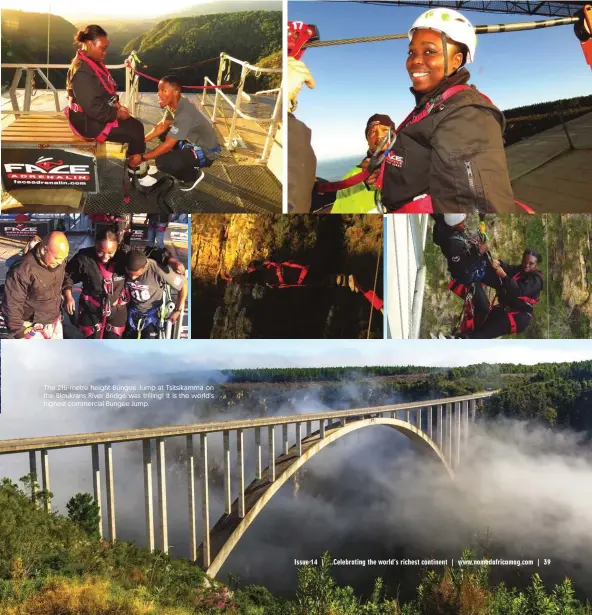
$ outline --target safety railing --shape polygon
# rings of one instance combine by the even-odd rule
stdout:
[[[274,74],[282,73],[282,69],[258,67],[232,57],[224,53],[220,53],[220,64],[216,84],[207,77],[204,78],[204,85],[222,85],[227,63],[235,63],[241,66],[241,73],[235,102],[220,89],[216,89],[212,112],[210,118],[215,124],[220,104],[220,98],[224,99],[233,111],[229,132],[226,144],[227,149],[232,150],[236,149],[236,128],[237,118],[259,122],[269,122],[262,154],[258,161],[264,162],[268,160],[281,117],[282,93],[282,88],[259,91],[255,95],[271,94],[275,92],[277,96],[273,111],[269,118],[256,117],[241,111],[245,82],[248,75],[251,71],[257,76],[263,73]],[[205,88],[202,97],[202,105],[205,110],[207,92]]]
[[[9,94],[12,105],[12,109],[1,110],[2,115],[8,114],[21,115],[34,114],[51,116],[62,115],[63,111],[60,106],[59,96],[58,92],[47,76],[43,73],[42,69],[66,69],[70,69],[70,64],[0,63],[1,69],[17,69],[11,83]],[[126,69],[125,95],[126,105],[130,109],[130,114],[134,115],[135,107],[139,94],[138,89],[138,77],[133,69],[135,65],[134,53],[129,58],[132,68],[125,64],[107,65],[108,70]],[[31,111],[31,102],[33,97],[34,81],[36,73],[42,80],[54,96],[56,111]],[[19,107],[17,91],[24,72],[25,74],[25,87],[23,109]]]

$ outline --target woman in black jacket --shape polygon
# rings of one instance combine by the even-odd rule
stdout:
[[[477,38],[472,24],[459,12],[444,8],[435,8],[425,12],[415,21],[409,32],[410,43],[406,65],[412,84],[411,92],[417,105],[398,128],[396,141],[383,167],[379,180],[382,190],[382,204],[387,211],[400,213],[509,212],[516,210],[509,177],[502,136],[505,126],[503,114],[488,98],[467,84],[471,76],[464,65],[474,60]]]
[[[128,144],[128,157],[145,152],[144,128],[141,121],[130,116],[129,110],[120,104],[117,92],[117,86],[103,61],[109,46],[109,39],[104,29],[97,25],[89,25],[75,34],[75,43],[79,48],[67,75],[66,87],[69,104],[65,111],[73,131],[84,138],[96,140],[100,142],[111,141]],[[144,165],[136,169],[128,169],[130,173],[137,175],[140,182],[144,187],[156,183],[155,179],[146,175],[148,166]]]

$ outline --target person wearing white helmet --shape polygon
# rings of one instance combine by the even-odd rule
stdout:
[[[503,114],[488,98],[468,84],[470,75],[464,64],[475,61],[477,38],[472,24],[459,12],[444,8],[436,8],[423,12],[409,30],[409,44],[406,66],[412,85],[411,90],[417,105],[399,127],[396,141],[379,176],[383,205],[386,211],[399,213],[516,212],[507,166],[502,135],[505,125]]]

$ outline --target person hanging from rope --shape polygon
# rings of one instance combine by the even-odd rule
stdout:
[[[62,291],[68,284],[66,269],[66,262],[69,252],[69,242],[62,232],[55,231],[46,236],[29,251],[8,271],[4,288],[5,295],[2,304],[2,310],[10,337],[18,339],[63,339],[63,334],[61,308],[62,302]]]
[[[381,203],[387,212],[410,213],[499,212],[516,212],[507,166],[502,135],[505,128],[505,120],[501,111],[484,95],[468,84],[470,75],[464,64],[474,61],[477,42],[474,27],[460,12],[446,8],[435,8],[422,13],[409,30],[409,49],[406,62],[406,68],[412,83],[411,92],[415,98],[415,108],[397,129],[397,137],[376,180],[381,189]]]
[[[510,265],[500,260],[492,259],[483,282],[496,289],[499,304],[494,305],[485,312],[479,313],[479,323],[474,332],[465,336],[474,339],[491,339],[505,335],[521,333],[530,325],[534,310],[534,306],[538,303],[543,287],[543,272],[537,269],[541,259],[540,253],[528,247],[524,252],[520,265]]]
[[[330,213],[351,214],[376,211],[374,192],[375,188],[375,176],[367,180],[337,191],[335,201]],[[374,114],[368,119],[365,131],[366,138],[368,145],[368,151],[365,158],[343,176],[343,180],[356,175],[367,168],[375,151],[379,148],[383,151],[387,148],[387,142],[385,138],[389,135],[390,131],[395,129],[395,124],[387,114]]]
[[[130,302],[128,306],[128,317],[125,338],[156,339],[160,337],[167,320],[174,324],[178,319],[184,306],[189,291],[186,276],[166,271],[153,260],[147,258],[145,254],[136,250],[131,250],[126,256],[125,264],[126,272],[126,284],[130,294]],[[167,284],[179,291],[175,303],[170,305],[165,292]]]
[[[361,287],[354,275],[350,274],[335,274],[319,272],[318,268],[300,264],[290,261],[277,262],[269,260],[251,262],[246,272],[234,277],[221,274],[222,279],[229,281],[233,280],[243,284],[260,284],[268,287],[281,289],[288,288],[300,288],[308,286],[331,286],[336,285],[343,288],[348,288],[355,293],[360,293],[372,304],[375,309],[382,311],[384,302],[377,296],[373,290],[366,290]]]
[[[441,250],[447,262],[449,272],[452,278],[448,288],[455,294],[465,300],[465,317],[469,322],[469,327],[474,328],[475,320],[489,311],[489,300],[481,283],[486,276],[488,247],[480,234],[473,237],[469,236],[466,231],[466,214],[431,214],[434,220],[433,235],[433,241]]]
[[[64,293],[64,305],[67,313],[71,316],[75,315],[76,307],[72,292],[73,285],[82,283],[82,290],[77,313],[74,322],[86,338],[103,339],[118,339],[122,337],[126,326],[130,294],[126,286],[126,264],[127,254],[132,250],[127,244],[120,244],[116,231],[104,229],[97,233],[94,246],[79,250],[69,262],[66,269],[68,277]],[[181,262],[176,259],[166,250],[158,250],[146,248],[144,253],[158,265],[169,266],[179,275],[184,275],[185,269]]]
[[[221,153],[216,132],[206,115],[181,94],[182,85],[179,78],[173,75],[167,75],[161,79],[158,85],[158,96],[160,107],[165,109],[164,118],[145,137],[146,143],[157,137],[162,143],[147,153],[137,154],[129,160],[133,168],[145,161],[155,159],[157,169],[178,179],[182,185],[181,190],[188,191],[194,189],[204,176],[202,168],[211,166]]]
[[[144,129],[141,121],[131,116],[128,109],[120,104],[116,84],[103,61],[110,43],[106,32],[100,25],[88,25],[75,34],[75,44],[79,48],[68,71],[66,81],[66,88],[69,105],[64,110],[74,133],[86,139],[94,139],[99,142],[110,141],[128,144],[128,162],[145,152]],[[128,167],[128,172],[136,177],[141,186],[148,187],[154,185],[157,180],[147,174],[147,165],[135,165]]]

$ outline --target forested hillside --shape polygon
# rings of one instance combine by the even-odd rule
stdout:
[[[591,241],[592,233],[592,219],[589,215],[573,214],[548,214],[541,216],[499,215],[486,217],[488,243],[493,257],[519,265],[523,251],[527,246],[536,250],[544,257],[539,267],[543,274],[545,288],[535,309],[531,325],[517,338],[587,338],[591,337],[592,301],[590,292],[592,279]],[[430,333],[451,334],[458,324],[462,306],[461,299],[446,289],[450,279],[445,260],[439,248],[433,243],[430,225],[425,253],[427,269],[426,289],[422,316],[421,337],[430,337]],[[469,235],[475,234],[480,226],[477,215],[470,215],[467,221],[467,231]]]

